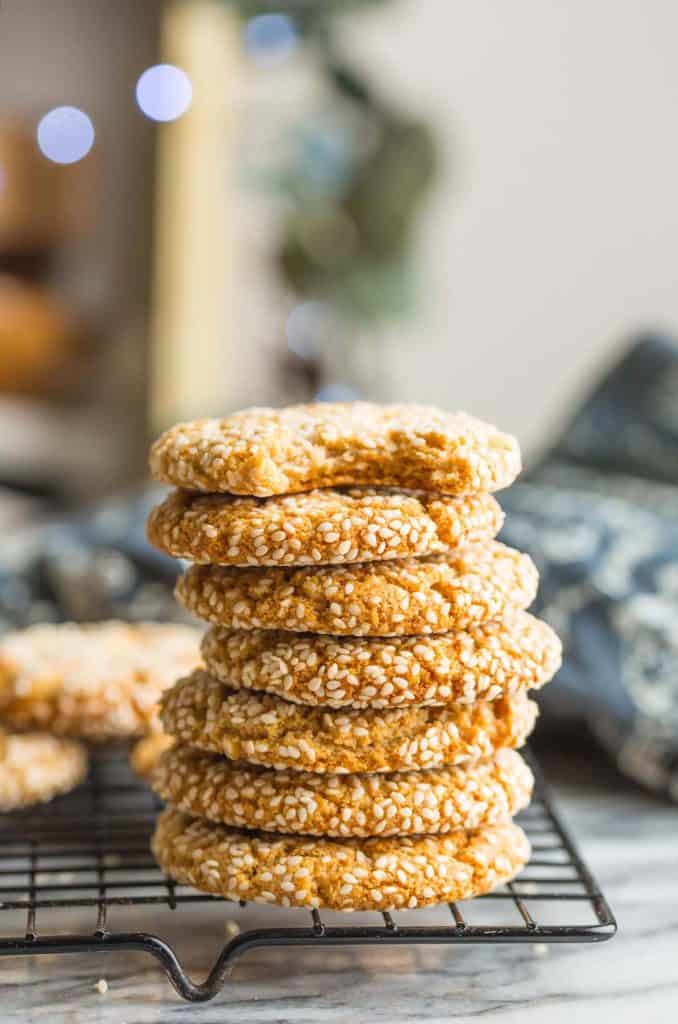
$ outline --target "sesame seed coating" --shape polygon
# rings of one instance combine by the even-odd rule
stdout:
[[[264,499],[226,495],[203,495],[182,491],[172,492],[149,516],[147,531],[150,542],[168,554],[200,564],[273,566],[347,563],[384,560],[446,552],[465,544],[488,540],[497,535],[504,519],[499,504],[488,494],[472,494],[455,497],[423,492],[396,492],[386,489],[315,490],[302,494]]]
[[[363,774],[322,774],[239,765],[225,758],[188,747],[176,747],[162,756],[152,775],[151,784],[156,793],[170,805],[190,815],[232,826],[286,833],[334,836],[441,834],[458,828],[471,829],[507,820],[528,805],[533,785],[532,773],[519,754],[512,750],[500,750],[493,759],[462,767],[445,767],[414,772]]]
[[[149,780],[158,762],[163,754],[173,746],[173,738],[162,732],[155,732],[136,741],[130,753],[130,765],[133,771],[142,779]]]
[[[88,760],[85,748],[76,741],[55,738],[47,734],[35,733],[12,735],[0,731],[0,811],[5,812],[38,803],[48,801],[57,795],[68,792],[81,782],[87,772]]]
[[[521,692],[509,698],[464,705],[378,709],[332,709],[295,704],[270,694],[245,690],[234,691],[199,669],[169,690],[162,699],[160,716],[165,730],[181,743],[218,753],[235,760],[281,769],[290,768],[315,772],[388,772],[456,764],[492,756],[500,747],[520,748],[533,728],[538,707]]]
[[[25,630],[6,634],[0,641],[0,720],[15,729],[40,728],[58,734],[97,740],[146,734],[156,714],[159,696],[182,673],[187,672],[200,663],[200,631],[191,627],[173,624],[108,622],[92,624],[36,625]]]
[[[215,566],[192,566],[179,578],[175,592],[180,604],[207,621],[237,629],[280,629],[288,631],[360,636],[420,635],[466,629],[476,623],[504,617],[508,611],[526,608],[535,597],[538,580],[537,571],[530,557],[493,540],[485,545],[474,545],[449,554],[397,561],[365,563],[349,566],[326,566],[297,568],[243,569]]]
[[[206,632],[201,646],[208,672],[231,687],[269,691],[297,704],[385,708],[416,704],[437,705],[451,702],[466,703],[509,695],[526,688],[538,688],[550,680],[561,664],[561,644],[551,627],[526,612],[516,612],[503,620],[481,623],[468,629],[425,637],[369,638],[337,637],[266,630],[231,630],[214,626]]]
[[[468,898],[487,892],[513,878],[529,859],[530,845],[523,831],[514,823],[502,823],[473,831],[457,830],[447,835],[408,837],[377,837],[369,839],[334,839],[282,836],[270,833],[251,834],[193,818],[169,808],[159,816],[151,848],[162,870],[176,881],[228,899],[280,904],[286,906],[335,909],[345,911],[403,909]]]
[[[342,485],[370,485],[418,488],[452,494],[497,490],[510,484],[521,470],[520,453],[516,439],[464,413],[448,413],[432,407],[416,405],[380,405],[358,402],[299,405],[282,409],[250,408],[221,419],[201,419],[176,425],[164,433],[151,448],[150,466],[153,477],[188,490],[268,496]]]

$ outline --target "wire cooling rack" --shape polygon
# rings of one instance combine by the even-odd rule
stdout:
[[[168,881],[156,866],[148,847],[158,805],[150,791],[130,774],[124,754],[96,755],[87,784],[72,794],[36,810],[0,816],[0,955],[62,954],[128,950],[145,951],[158,959],[178,993],[187,1000],[205,1001],[214,997],[224,985],[230,965],[247,949],[274,946],[332,946],[400,944],[599,942],[613,937],[617,923],[603,895],[556,814],[534,756],[527,754],[538,781],[532,805],[518,819],[530,837],[533,852],[530,862],[514,882],[485,897],[437,908],[431,916],[422,911],[344,915],[300,911],[285,911],[285,926],[275,926],[279,908],[266,908],[272,926],[245,929],[225,943],[204,982],[193,982],[170,942],[157,933],[135,929],[144,910],[153,928],[157,928],[160,907],[186,917],[186,927],[195,942],[204,916],[190,915],[190,904],[210,904],[218,915],[221,904],[225,921],[234,915],[233,905]],[[70,933],[63,933],[64,918],[75,912],[79,926]]]

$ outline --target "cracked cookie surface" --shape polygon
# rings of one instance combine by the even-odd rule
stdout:
[[[386,772],[457,764],[489,757],[502,747],[520,748],[533,728],[538,707],[521,692],[509,698],[466,704],[380,709],[332,709],[295,704],[266,693],[244,690],[234,691],[199,669],[167,692],[162,700],[160,715],[165,731],[184,744],[220,753],[232,759],[282,769],[291,768],[315,772]]]
[[[339,490],[333,489],[265,499],[224,495],[203,495],[176,490],[149,513],[147,536],[153,545],[171,555],[200,564],[276,566],[349,563],[384,560],[446,552],[465,544],[491,540],[500,530],[504,518],[499,504],[488,494],[472,494],[455,497],[423,492],[395,492],[390,489],[361,489]]]
[[[232,630],[213,626],[203,637],[202,654],[209,672],[232,687],[271,692],[295,703],[336,707],[394,707],[412,704],[470,703],[479,700],[490,700],[525,689],[538,688],[550,680],[561,664],[561,644],[551,627],[526,612],[518,612],[504,619],[485,623],[460,631],[418,637],[378,638],[359,638],[301,634],[269,630]]]
[[[417,405],[379,405],[365,402],[302,404],[281,409],[250,408],[220,419],[201,419],[175,425],[163,434],[151,448],[150,466],[153,477],[187,490],[263,496],[278,495],[344,485],[371,485],[430,490],[453,494],[498,490],[511,484],[521,469],[519,446],[513,437],[462,412],[448,413],[433,407]]]
[[[509,822],[470,831],[460,829],[446,835],[360,839],[332,839],[247,833],[191,817],[169,808],[159,816],[151,847],[162,870],[177,882],[233,900],[243,900],[309,908],[325,908],[345,911],[404,909],[470,898],[488,892],[513,878],[529,859],[530,845],[521,827]]]
[[[473,829],[508,819],[528,805],[533,786],[532,772],[517,752],[506,749],[498,751],[495,757],[469,766],[439,768],[413,772],[358,774],[323,774],[245,766],[215,754],[179,745],[163,755],[152,773],[151,786],[162,800],[189,815],[236,827],[282,833],[334,836],[441,834],[460,828]]]
[[[508,612],[526,608],[535,598],[538,581],[537,571],[530,557],[494,540],[485,545],[474,545],[448,555],[398,561],[365,563],[348,566],[237,569],[217,566],[192,566],[178,579],[175,594],[182,605],[204,620],[237,629],[280,629],[286,631],[358,636],[422,635],[468,629],[471,625],[504,617]]]

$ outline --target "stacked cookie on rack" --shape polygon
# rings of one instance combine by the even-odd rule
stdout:
[[[156,547],[194,563],[179,580],[176,593],[182,604],[212,625],[202,642],[206,670],[194,671],[164,696],[161,718],[176,744],[158,761],[152,784],[169,805],[158,821],[152,847],[161,866],[175,880],[230,898],[345,910],[413,907],[474,896],[512,878],[529,856],[529,844],[511,817],[529,801],[533,778],[517,751],[533,727],[537,709],[526,692],[547,682],[559,666],[560,644],[548,626],[525,612],[535,594],[538,576],[530,558],[495,541],[503,516],[491,492],[512,483],[521,466],[515,440],[468,416],[421,407],[356,403],[250,410],[219,420],[202,420],[169,429],[154,445],[150,461],[154,476],[179,488],[150,514],[148,533]]]

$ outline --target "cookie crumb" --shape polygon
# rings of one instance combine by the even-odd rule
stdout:
[[[240,934],[241,930],[240,926],[237,921],[232,919],[228,919],[225,923],[224,928],[225,933],[227,937],[232,938]]]
[[[106,980],[102,978],[96,983],[95,988],[98,993],[102,995],[106,994],[108,990],[108,984]]]

